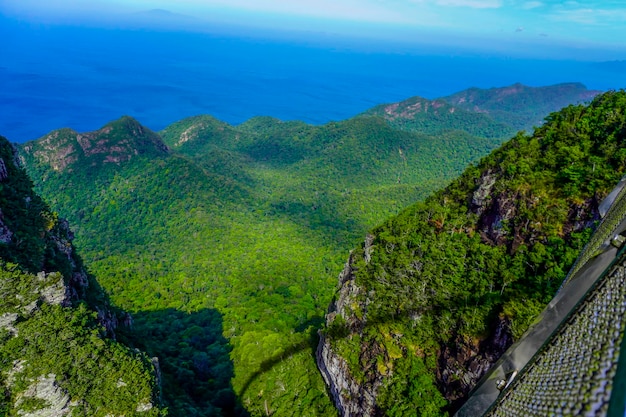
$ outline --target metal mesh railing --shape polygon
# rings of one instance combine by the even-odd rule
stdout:
[[[579,416],[606,416],[608,411],[619,409],[607,415],[625,417],[626,384],[626,363],[626,358],[620,358],[621,349],[626,349],[624,338],[626,323],[626,249],[616,249],[624,246],[625,238],[616,234],[626,234],[626,177],[618,185],[600,206],[602,221],[576,262],[558,293],[542,313],[539,320],[506,352],[481,381],[465,404],[457,413],[456,417],[493,416]]]
[[[607,415],[615,376],[617,372],[621,346],[626,324],[626,255],[622,255],[619,264],[612,269],[578,306],[568,320],[537,354],[486,415],[496,417],[508,417],[530,415],[594,416]]]

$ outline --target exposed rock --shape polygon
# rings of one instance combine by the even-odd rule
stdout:
[[[30,303],[24,306],[23,306],[21,310],[24,315],[29,315],[33,313],[38,308],[39,304],[39,300],[37,299],[35,300],[34,300]]]
[[[346,362],[338,355],[334,352],[325,337],[321,334],[320,342],[316,351],[316,355],[318,366],[326,383],[329,388],[331,396],[341,416],[373,416],[376,412],[376,393],[380,383],[376,384],[369,389],[365,389],[352,378]]]
[[[568,221],[564,226],[563,233],[568,234],[574,232],[578,232],[593,226],[594,222],[600,220],[599,205],[599,201],[594,198],[585,201],[579,205],[572,205],[568,214]],[[594,217],[590,219],[589,217],[589,213],[595,213]]]
[[[78,157],[76,153],[77,150],[74,142],[77,132],[70,129],[61,129],[51,133],[44,138],[39,140],[39,150],[34,150],[32,146],[26,146],[23,148],[26,153],[34,152],[34,156],[38,158],[42,161],[50,165],[53,170],[58,171],[64,171],[68,166],[77,161]]]
[[[150,410],[153,408],[153,404],[150,402],[143,402],[139,404],[138,405],[136,409],[137,412],[145,412]]]
[[[366,237],[365,241],[364,250],[364,258],[366,263],[369,263],[371,260],[371,254],[373,249],[372,246],[374,240],[374,236],[370,234],[369,233]]]
[[[130,313],[124,312],[120,318],[122,326],[127,327],[125,328],[131,329],[133,325],[133,319]]]
[[[24,360],[14,360],[12,363],[12,368],[7,372],[6,385],[7,386],[12,386],[15,382],[15,375],[24,371],[26,363],[28,363]]]
[[[0,211],[0,243],[4,243],[7,244],[11,241],[13,236],[13,232],[8,228],[4,222],[4,217],[1,209]]]
[[[0,182],[1,182],[8,178],[9,175],[8,172],[7,168],[3,159],[1,157],[0,160]]]
[[[26,417],[59,417],[71,414],[72,410],[69,396],[56,382],[54,373],[46,376],[41,376],[18,397],[15,402],[15,406],[18,415]],[[44,401],[46,405],[38,410],[26,411],[19,408],[24,402],[25,398],[36,398]]]
[[[193,124],[182,132],[179,139],[174,146],[179,146],[190,140],[197,138],[198,132],[202,129],[207,127],[206,123],[197,123]]]
[[[418,113],[427,113],[431,112],[435,114],[439,114],[441,109],[445,112],[454,113],[456,110],[444,101],[439,99],[431,100],[419,97],[414,97],[403,101],[387,105],[383,107],[383,115],[386,120],[393,121],[397,119],[404,119],[408,120],[413,119]]]
[[[4,329],[13,335],[17,335],[18,331],[14,326],[16,322],[18,317],[17,313],[11,312],[13,313],[5,313],[0,316],[0,329]]]
[[[106,308],[96,307],[97,315],[97,319],[100,324],[105,327],[108,336],[115,340],[115,331],[118,325],[118,318],[110,309]]]
[[[382,377],[374,372],[366,372],[366,380],[360,383],[352,376],[348,364],[333,350],[330,342],[326,336],[322,334],[316,353],[317,363],[323,377],[330,391],[332,399],[341,416],[374,416],[377,412],[376,402],[375,402],[378,389],[382,383]],[[360,320],[352,311],[354,305],[358,305],[363,312],[367,311],[368,300],[363,301],[363,290],[354,281],[354,275],[351,267],[352,255],[346,264],[338,279],[340,288],[336,301],[332,303],[326,316],[327,325],[330,326],[339,314],[345,320],[350,333],[346,338],[354,334],[360,334],[366,324],[365,320]],[[374,236],[368,235],[365,242],[366,254],[371,254]],[[361,352],[362,361],[368,362],[371,353],[366,349]],[[366,255],[366,259],[370,256]]]
[[[69,306],[69,299],[68,288],[65,286],[62,275],[57,273],[47,274],[41,271],[37,276],[40,281],[48,281],[50,277],[54,277],[58,278],[55,282],[40,290],[40,297],[45,302],[52,305],[58,305]]]
[[[502,193],[491,199],[487,205],[480,210],[482,214],[478,222],[478,228],[483,241],[490,244],[497,245],[504,245],[508,243],[508,239],[509,231],[507,227],[509,221],[517,214],[517,201],[519,196]]]
[[[62,129],[55,131],[36,141],[23,146],[22,150],[26,155],[30,155],[40,162],[48,165],[55,171],[71,171],[74,163],[85,158],[89,158],[93,166],[109,163],[119,164],[130,160],[137,155],[147,153],[163,154],[169,150],[157,135],[142,126],[135,120],[129,117],[123,117],[96,131],[83,133],[82,134],[70,129]]]
[[[12,150],[13,158],[13,162],[16,167],[22,167],[22,161],[18,148],[14,145],[16,144],[10,144]]]
[[[71,283],[73,288],[79,287],[79,288],[83,289],[88,287],[89,286],[89,282],[88,277],[85,271],[83,270],[78,270],[80,271],[75,271],[72,275]]]
[[[486,208],[486,204],[490,196],[491,189],[496,182],[497,178],[496,176],[492,174],[491,170],[487,170],[481,177],[477,188],[472,197],[471,206],[471,211],[480,216]]]
[[[64,254],[65,254],[68,260],[72,260],[73,251],[71,242],[74,236],[69,227],[68,221],[64,219],[59,219],[57,224],[57,228],[56,233],[52,233],[51,237],[59,251]]]
[[[159,389],[158,395],[159,393],[158,402],[162,404],[162,374],[158,357],[152,357],[151,360],[156,377],[157,386]]]
[[[437,381],[440,390],[451,404],[450,411],[454,412],[462,403],[478,381],[500,357],[513,342],[509,321],[503,318],[499,318],[494,330],[490,337],[484,340],[469,339],[457,336],[452,343],[441,348],[438,359]]]

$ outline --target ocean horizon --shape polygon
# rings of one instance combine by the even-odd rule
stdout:
[[[519,58],[446,52],[410,50],[404,53],[390,45],[389,52],[352,46],[238,36],[200,33],[97,28],[91,27],[35,24],[8,20],[0,29],[0,34],[5,40],[0,48],[0,134],[15,143],[36,139],[54,129],[69,127],[78,131],[91,131],[123,115],[132,116],[151,129],[157,131],[180,119],[200,114],[208,114],[232,124],[239,124],[254,116],[270,116],[283,120],[301,120],[313,124],[322,124],[352,117],[376,105],[418,96],[434,99],[472,87],[487,88],[507,86],[519,82],[532,87],[579,81],[590,89],[603,90],[625,88],[624,61],[596,62]]]

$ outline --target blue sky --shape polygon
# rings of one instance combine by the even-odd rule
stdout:
[[[515,49],[527,54],[541,50],[544,58],[560,48],[569,50],[575,58],[584,59],[588,51],[602,49],[605,59],[626,59],[626,0],[582,0],[572,1],[536,0],[264,0],[178,0],[174,2],[160,0],[13,0],[0,0],[0,13],[35,18],[73,18],[129,14],[158,8],[193,17],[196,22],[207,22],[292,31],[324,33],[426,44],[430,43],[461,46],[473,45],[479,48],[505,51]]]

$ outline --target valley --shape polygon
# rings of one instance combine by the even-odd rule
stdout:
[[[500,89],[460,92],[455,102],[469,102],[471,94],[480,96],[474,107],[417,98],[378,107],[351,119],[318,126],[260,116],[234,126],[208,116],[191,116],[154,133],[127,115],[87,134],[63,128],[20,146],[20,158],[40,194],[56,213],[70,221],[79,253],[114,305],[133,314],[134,326],[118,330],[119,340],[158,358],[162,372],[163,403],[170,415],[229,415],[331,416],[337,413],[315,363],[319,329],[343,359],[356,386],[373,382],[384,387],[378,406],[392,415],[404,415],[419,395],[422,409],[438,412],[468,391],[440,390],[446,376],[437,374],[441,352],[454,340],[473,341],[489,338],[492,321],[500,312],[512,337],[516,338],[553,292],[588,236],[581,226],[593,220],[593,211],[584,211],[620,178],[619,160],[613,172],[600,168],[617,145],[588,161],[582,157],[595,147],[571,144],[555,146],[556,159],[578,155],[577,166],[594,166],[594,182],[581,186],[591,173],[555,164],[539,159],[540,137],[568,126],[558,120],[588,120],[580,105],[553,117],[532,136],[521,133],[489,158],[478,162],[521,129],[529,129],[549,113],[569,103],[585,101],[597,94],[575,84],[557,87]],[[334,310],[344,321],[324,317],[338,287],[337,278],[354,247],[348,266],[357,278],[345,310]],[[523,222],[546,224],[518,240],[518,229]],[[469,212],[460,201],[471,200],[477,187],[486,190]],[[408,270],[417,261],[438,286]],[[553,202],[534,215],[534,199]],[[503,214],[514,199],[527,205]],[[464,269],[459,253],[473,262],[471,272]],[[616,94],[612,108],[621,113],[622,97]],[[536,111],[520,117],[518,106],[532,107]],[[615,136],[623,135],[619,125],[604,129]],[[471,222],[490,213],[499,218],[500,225],[490,217],[475,224]],[[603,120],[595,112],[592,121],[601,132]],[[375,293],[365,314],[362,298]],[[488,198],[493,186],[506,197]],[[574,203],[576,226],[567,222]],[[416,260],[415,240],[425,244]],[[530,263],[541,265],[541,273],[523,266]],[[406,317],[423,317],[419,326]],[[551,108],[527,104],[553,102]],[[405,388],[408,379],[422,382]],[[361,246],[368,232],[373,240]],[[416,296],[421,285],[425,297]]]

